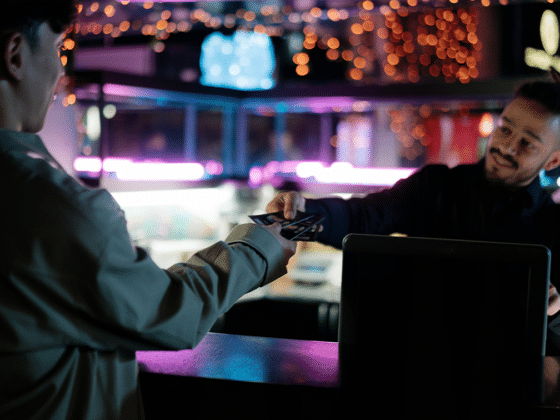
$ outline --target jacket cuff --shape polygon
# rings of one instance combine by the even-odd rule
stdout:
[[[266,261],[267,268],[261,287],[286,274],[287,270],[284,261],[284,255],[283,250],[276,238],[265,229],[258,225],[249,223],[235,226],[225,240],[225,242],[231,245],[237,243],[245,244],[255,250]]]

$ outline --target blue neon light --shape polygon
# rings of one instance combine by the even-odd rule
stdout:
[[[206,37],[202,44],[200,64],[202,74],[201,83],[208,86],[222,87],[240,90],[264,90],[272,88],[275,83],[273,76],[275,61],[273,46],[269,36],[262,33],[258,33],[237,31],[233,36],[229,37],[217,32],[213,33]]]

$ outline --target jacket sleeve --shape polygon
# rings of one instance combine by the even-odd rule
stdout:
[[[235,227],[226,239],[196,253],[187,261],[161,271],[142,248],[133,248],[122,238],[126,232],[111,239],[102,261],[102,268],[98,273],[99,302],[103,302],[104,309],[102,313],[109,332],[113,324],[118,333],[100,345],[112,347],[116,343],[135,350],[142,348],[186,349],[196,346],[210,329],[219,315],[225,312],[244,294],[277,278],[286,273],[282,250],[276,239],[264,229],[256,225],[248,224]]]
[[[323,231],[318,234],[318,241],[340,249],[345,236],[350,233],[379,234],[389,234],[397,232],[408,234],[415,221],[428,192],[428,188],[434,190],[441,173],[448,169],[442,165],[432,165],[424,168],[408,177],[397,182],[393,187],[361,197],[353,197],[347,200],[339,198],[306,199],[306,211],[323,213],[327,218],[323,223]]]
[[[0,298],[0,333],[3,338],[0,351],[30,351],[45,348],[80,346],[101,350],[148,350],[185,349],[195,347],[220,315],[225,312],[244,294],[286,273],[282,248],[274,236],[258,225],[249,224],[236,226],[227,238],[199,251],[188,260],[164,270],[157,266],[144,249],[132,246],[123,213],[108,192],[87,192],[86,206],[59,205],[56,211],[42,211],[23,227],[34,231],[32,240],[20,233],[22,240],[18,241],[16,232],[10,236],[14,252],[3,255],[4,265],[0,264],[0,274],[3,284],[3,294]]]
[[[546,351],[546,355],[556,356],[560,356],[560,312],[552,316],[547,318],[547,330]]]

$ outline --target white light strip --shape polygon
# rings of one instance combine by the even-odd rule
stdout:
[[[199,0],[157,0],[153,2],[156,3],[166,3],[183,2],[187,3],[188,2],[195,2]],[[129,0],[130,3],[143,3],[147,0]],[[227,0],[213,0],[216,1],[229,1]],[[118,1],[121,3],[124,1],[120,0]]]
[[[109,162],[109,167],[112,168],[111,172],[115,172],[117,178],[121,180],[138,181],[146,181],[150,180],[163,181],[199,180],[203,178],[204,174],[204,167],[198,163],[172,163],[150,162],[142,162],[122,161],[116,162]],[[107,159],[104,163],[104,169],[106,170]]]
[[[314,177],[319,183],[336,184],[363,185],[388,186],[392,186],[398,181],[409,176],[416,171],[416,168],[355,168],[350,163],[344,162],[335,162],[329,167],[325,167],[321,162],[302,162],[297,166],[296,173],[300,178],[305,178]]]
[[[271,162],[262,168],[252,168],[250,174],[250,181],[254,186],[269,182],[281,173],[288,174],[296,174],[300,179],[314,178],[318,183],[335,184],[385,186],[393,186],[398,180],[409,177],[417,168],[356,168],[348,162],[335,162],[329,168],[321,162],[313,161],[288,161],[284,162]],[[99,173],[101,170],[115,174],[118,179],[132,181],[190,181],[202,179],[207,171],[210,175],[221,174],[223,169],[218,162],[208,162],[206,170],[201,163],[135,162],[129,159],[115,158],[107,158],[102,161],[98,158],[92,157],[78,157],[74,162],[75,171],[82,172]]]
[[[74,162],[74,169],[79,172],[98,172],[102,171],[115,173],[116,177],[121,180],[134,181],[190,181],[199,180],[203,178],[205,174],[205,170],[203,165],[199,163],[188,162],[184,163],[154,162],[135,162],[129,159],[113,158],[107,158],[102,161],[98,158],[77,157]]]
[[[217,216],[222,206],[233,198],[235,191],[233,186],[227,185],[223,186],[210,188],[194,188],[178,190],[161,190],[139,191],[113,192],[112,195],[122,208],[127,209],[138,207],[142,207],[177,206],[183,208],[188,208],[192,213],[204,218]]]
[[[100,158],[88,157],[79,157],[74,160],[74,169],[78,172],[100,172],[102,169],[102,162]]]

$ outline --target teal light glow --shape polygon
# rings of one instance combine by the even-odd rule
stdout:
[[[229,37],[217,32],[206,37],[202,44],[200,64],[202,74],[201,83],[208,86],[222,87],[240,90],[264,90],[272,88],[274,84],[273,74],[275,66],[275,57],[272,43],[268,35],[261,33],[244,32],[238,31],[233,36]]]

